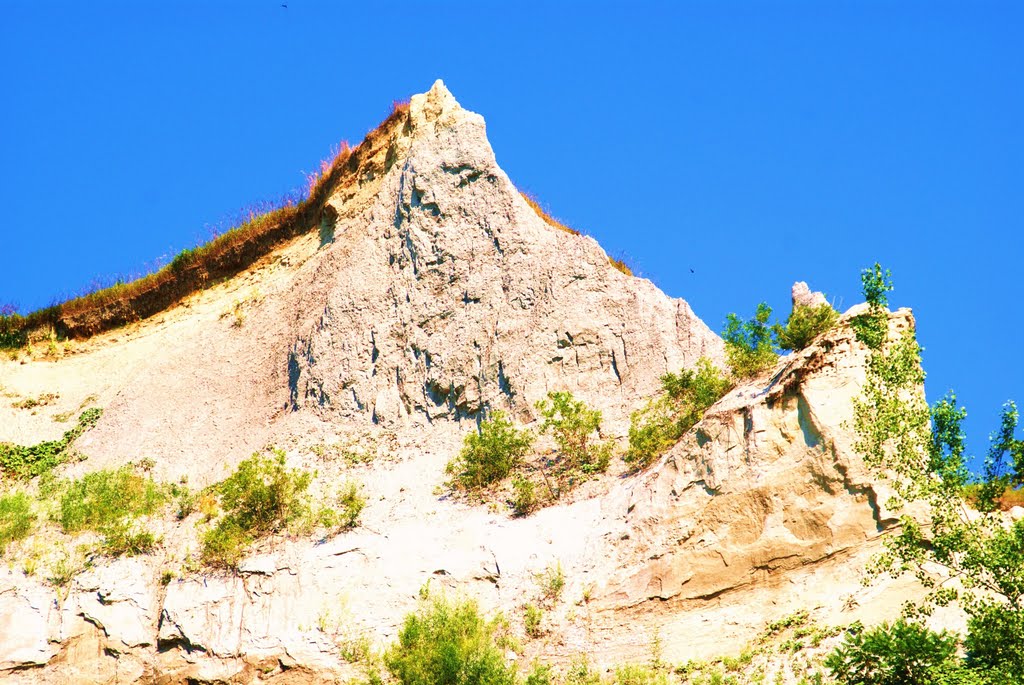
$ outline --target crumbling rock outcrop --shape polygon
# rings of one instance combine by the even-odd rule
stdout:
[[[648,281],[619,273],[593,239],[556,230],[531,209],[495,162],[481,116],[465,111],[440,82],[374,135],[345,184],[335,188],[322,211],[320,231],[242,276],[232,290],[202,294],[165,322],[153,322],[139,334],[46,366],[5,366],[11,384],[29,386],[33,372],[73,405],[95,391],[106,411],[98,426],[75,444],[90,460],[68,467],[80,471],[150,457],[157,475],[199,487],[224,477],[239,459],[271,442],[287,448],[289,459],[348,478],[352,471],[312,460],[312,447],[350,436],[380,438],[389,448],[358,470],[368,502],[360,529],[324,539],[279,537],[265,541],[233,573],[193,569],[196,518],[164,523],[159,554],[119,560],[101,559],[60,589],[15,567],[0,573],[0,670],[11,682],[326,682],[359,677],[358,667],[343,658],[345,644],[364,638],[379,646],[391,641],[424,584],[476,596],[483,608],[515,614],[537,593],[536,574],[557,563],[565,570],[567,600],[547,619],[557,623],[561,640],[532,642],[527,656],[559,660],[584,651],[599,661],[647,658],[646,634],[663,634],[666,659],[695,657],[695,617],[771,587],[771,607],[806,600],[800,574],[858,550],[892,522],[884,498],[852,450],[851,403],[863,382],[866,353],[844,321],[806,349],[783,358],[772,372],[733,389],[662,459],[640,474],[614,473],[581,488],[584,494],[523,518],[456,499],[444,487],[445,465],[486,409],[505,409],[524,424],[533,420],[533,403],[552,390],[569,390],[604,412],[604,433],[623,436],[630,414],[660,390],[659,377],[708,357],[722,367],[723,345],[683,300],[669,298]],[[796,285],[793,302],[817,302],[818,295]],[[908,311],[891,315],[893,329],[914,325]],[[19,418],[19,435],[32,431],[32,420]]]
[[[295,346],[291,356],[293,404],[327,416],[363,413],[384,425],[479,417],[486,407],[508,409],[527,420],[534,402],[551,390],[570,389],[605,410],[606,418],[621,431],[631,405],[654,391],[660,374],[693,365],[701,355],[720,361],[724,346],[683,300],[667,298],[648,281],[624,275],[610,265],[606,254],[593,239],[561,232],[546,224],[528,205],[498,165],[487,140],[483,118],[462,108],[439,81],[428,93],[412,97],[408,121],[394,143],[396,161],[381,180],[371,203],[355,215],[343,197],[329,200],[335,215],[334,242],[319,273],[330,281],[320,321]]]

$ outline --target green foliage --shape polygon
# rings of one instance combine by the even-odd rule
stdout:
[[[476,604],[471,601],[449,601],[441,596],[427,601],[417,612],[407,616],[398,637],[398,641],[385,652],[384,662],[391,673],[401,685],[513,685],[516,681],[515,670],[507,665],[496,640],[497,623],[480,617]]]
[[[614,685],[668,685],[669,681],[666,673],[648,666],[631,664],[616,668],[614,672]]]
[[[527,430],[518,430],[502,411],[494,411],[490,419],[480,423],[478,432],[468,434],[464,441],[464,447],[456,459],[449,463],[446,471],[453,475],[456,482],[464,488],[481,488],[507,477],[519,464],[532,445],[534,439]]]
[[[72,533],[85,530],[102,531],[110,527],[138,517],[153,514],[166,500],[166,493],[152,480],[138,474],[128,465],[115,470],[102,470],[89,473],[67,485],[60,499],[58,521],[65,532]]]
[[[727,360],[734,375],[740,378],[748,378],[772,367],[778,358],[773,345],[772,328],[768,323],[772,310],[766,302],[761,302],[757,307],[754,317],[745,321],[733,313],[728,314],[726,326],[722,334],[726,347]]]
[[[102,410],[98,408],[89,408],[80,415],[77,425],[65,433],[60,440],[43,442],[30,446],[22,446],[6,443],[0,443],[0,471],[8,477],[29,479],[48,472],[68,459],[71,444],[83,433],[94,426],[102,414]]]
[[[4,553],[8,544],[27,537],[31,531],[36,520],[36,516],[33,511],[31,498],[24,492],[5,494],[0,499],[0,556]]]
[[[550,665],[538,663],[534,663],[532,668],[525,681],[525,685],[555,685],[553,670]]]
[[[524,608],[524,626],[526,634],[533,638],[539,637],[542,633],[541,624],[543,617],[543,610],[539,607],[533,604],[527,604]]]
[[[319,512],[320,523],[326,527],[332,529],[338,528],[349,529],[356,527],[359,522],[360,515],[366,504],[366,498],[361,494],[359,484],[349,479],[340,489],[336,498],[337,509],[325,507]]]
[[[919,624],[900,620],[893,624],[883,624],[871,630],[848,633],[845,641],[825,660],[825,665],[843,685],[931,685],[934,671],[954,663],[958,642],[956,636],[947,632],[936,633]]]
[[[968,664],[980,670],[1008,675],[1024,673],[1024,612],[1007,604],[985,603],[971,612],[968,624],[968,633],[965,643]],[[1013,534],[1014,540],[1009,541],[1016,549],[1002,559],[1002,564],[1018,562],[1024,557],[1024,521],[1018,521],[1014,526]],[[1023,575],[1021,567],[1008,568],[1012,582],[1020,583]]]
[[[991,437],[991,445],[985,463],[984,478],[979,495],[979,505],[986,511],[996,510],[997,501],[1007,490],[1019,488],[1024,485],[1024,439],[1015,439],[1014,434],[1018,428],[1019,414],[1015,402],[1009,401],[1003,407],[999,431]]]
[[[706,358],[702,357],[698,361],[695,369],[667,374],[661,378],[664,394],[648,403],[646,407],[632,414],[629,432],[629,447],[624,460],[640,468],[647,466],[674,444],[703,417],[704,411],[728,391],[732,383]]]
[[[513,494],[513,499],[512,504],[514,512],[518,516],[526,516],[536,509],[538,505],[538,499],[535,492],[536,488],[535,483],[531,480],[522,476],[517,476],[512,480]]]
[[[1013,437],[1017,426],[1016,406],[1009,402],[1004,409],[1000,431],[994,435],[984,482],[976,502],[980,511],[972,511],[968,498],[976,489],[969,487],[962,422],[966,415],[951,393],[929,409],[923,397],[920,352],[912,331],[907,331],[896,341],[871,351],[863,393],[854,403],[855,447],[879,478],[888,480],[896,494],[885,506],[901,514],[899,530],[885,539],[885,551],[873,560],[868,572],[896,576],[910,571],[929,592],[921,603],[906,606],[907,614],[929,614],[934,607],[958,602],[968,615],[968,647],[972,665],[991,673],[1020,673],[1024,668],[1019,645],[1024,644],[1024,520],[1009,524],[995,508],[996,495],[1006,487],[1024,482],[1024,442]],[[875,305],[889,287],[877,268],[870,277]],[[910,502],[926,511],[924,518],[915,518],[905,511]],[[959,584],[945,583],[949,577],[958,578]]]
[[[893,290],[891,274],[887,269],[883,271],[881,265],[877,263],[871,268],[865,269],[861,272],[862,290],[868,305],[868,312],[855,317],[850,321],[857,339],[873,350],[880,350],[886,341],[888,332],[888,318],[887,309],[888,301],[886,293]]]
[[[805,348],[816,338],[831,329],[838,320],[839,315],[833,307],[827,303],[823,303],[816,306],[797,304],[787,319],[785,326],[774,324],[773,331],[778,347],[784,350],[801,350]]]
[[[570,392],[549,392],[546,400],[539,401],[536,406],[543,419],[540,429],[542,434],[551,433],[558,447],[559,460],[550,464],[559,482],[559,492],[575,484],[579,474],[588,475],[606,470],[610,460],[612,445],[611,441],[600,441],[592,436],[600,430],[601,411],[591,409],[582,401],[577,401]]]
[[[0,306],[0,349],[6,349],[10,350],[17,349],[24,347],[28,343],[27,334],[25,328],[25,319],[21,316],[10,306]]]
[[[560,598],[565,585],[565,577],[560,562],[556,562],[556,564],[547,566],[543,572],[535,574],[534,578],[540,590],[542,598],[546,601],[551,603],[555,602]]]
[[[266,457],[256,453],[239,464],[237,470],[217,487],[224,515],[215,527],[204,533],[202,556],[204,562],[214,565],[235,566],[249,544],[258,537],[281,530],[289,523],[306,514],[308,507],[304,494],[313,478],[311,473],[298,469],[286,469],[284,451],[275,449],[273,457]],[[351,504],[354,511],[356,502]]]

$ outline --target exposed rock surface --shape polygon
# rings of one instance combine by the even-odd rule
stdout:
[[[585,651],[601,663],[648,658],[651,635],[661,635],[666,660],[706,656],[748,640],[764,621],[815,602],[835,614],[843,594],[861,592],[854,572],[890,517],[850,446],[850,401],[863,382],[865,353],[844,323],[805,350],[782,359],[771,373],[734,389],[668,454],[641,474],[614,473],[582,488],[582,496],[523,518],[452,498],[443,487],[445,465],[486,408],[505,408],[525,424],[534,419],[533,403],[551,390],[568,389],[605,413],[604,433],[623,436],[630,413],[658,391],[661,374],[691,366],[703,355],[722,365],[723,345],[682,300],[668,298],[649,282],[617,272],[594,240],[554,230],[533,212],[495,162],[480,116],[463,110],[441,83],[413,99],[408,113],[369,155],[357,184],[339,188],[329,201],[319,235],[302,239],[240,278],[192,298],[185,307],[129,332],[109,334],[64,361],[0,366],[5,387],[25,395],[53,390],[61,396],[53,411],[72,409],[94,392],[107,413],[77,445],[91,457],[70,473],[149,456],[160,476],[202,485],[223,478],[238,460],[271,441],[286,446],[290,462],[321,469],[321,480],[354,474],[363,482],[369,502],[360,529],[327,540],[275,538],[257,548],[235,573],[197,573],[186,568],[196,518],[165,524],[160,554],[98,563],[60,590],[14,567],[0,576],[0,666],[12,682],[316,682],[355,677],[358,669],[343,658],[343,646],[363,636],[380,645],[392,639],[425,582],[477,596],[484,608],[516,617],[538,591],[534,574],[560,563],[566,578],[565,601],[549,613],[561,639],[529,642],[522,658],[566,659]],[[350,468],[312,458],[309,447],[341,436],[375,448],[373,464]],[[0,438],[29,442],[54,434],[48,413],[31,418],[0,407]],[[895,329],[914,325],[908,311],[891,316]]]
[[[816,307],[828,303],[824,294],[820,292],[811,290],[806,282],[799,281],[794,283],[791,290],[791,297],[794,308],[798,305],[812,307]]]

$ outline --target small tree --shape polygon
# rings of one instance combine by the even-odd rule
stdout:
[[[455,482],[466,488],[481,488],[505,478],[518,466],[533,444],[533,437],[527,430],[518,430],[502,411],[493,411],[491,418],[480,423],[478,432],[466,435],[463,448],[457,457],[448,464],[446,471],[454,476]]]
[[[977,512],[965,498],[969,479],[961,424],[967,413],[950,393],[930,409],[924,400],[920,350],[912,330],[905,331],[898,341],[887,341],[888,321],[882,325],[868,324],[870,353],[862,395],[854,403],[855,448],[880,479],[890,482],[895,494],[885,505],[901,515],[899,531],[885,539],[885,551],[871,562],[870,575],[912,573],[929,592],[922,602],[905,606],[908,615],[926,615],[935,607],[957,601],[969,616],[967,647],[971,662],[994,673],[1024,673],[1024,519],[1010,525],[995,508],[992,493],[1024,484],[1024,442],[1013,437],[1018,421],[1015,404],[1007,403],[990,454]],[[892,287],[877,265],[866,280],[878,295]],[[923,505],[925,516],[920,520],[906,511],[911,502]]]
[[[919,624],[901,620],[891,625],[886,623],[870,630],[854,630],[848,633],[843,644],[836,648],[825,661],[825,665],[840,682],[846,685],[933,685],[937,671],[954,664],[958,642],[956,636],[945,631],[937,633]]]
[[[648,403],[643,409],[633,412],[629,432],[629,447],[624,460],[641,468],[648,465],[676,442],[702,418],[705,410],[724,395],[732,385],[707,358],[702,357],[697,362],[695,369],[666,374],[661,379],[664,394]]]
[[[592,436],[600,430],[601,412],[589,408],[584,402],[576,400],[570,392],[549,392],[546,400],[539,401],[536,406],[544,419],[540,428],[542,435],[550,432],[555,440],[562,461],[558,466],[557,473],[560,477],[571,476],[574,471],[590,474],[604,471],[609,463],[612,444],[596,439]]]
[[[515,685],[516,675],[514,668],[507,665],[496,638],[498,622],[485,620],[480,614],[475,603],[471,601],[449,601],[442,597],[429,599],[418,611],[407,616],[398,637],[398,641],[384,653],[384,663],[401,685]]]
[[[894,290],[890,270],[883,270],[880,264],[875,263],[873,267],[863,270],[861,274],[862,290],[868,305],[868,312],[853,318],[851,324],[854,329],[857,339],[873,350],[879,350],[885,341],[887,335],[888,319],[887,307],[888,302],[886,293]]]
[[[722,334],[725,344],[728,363],[734,375],[740,378],[748,378],[772,367],[778,358],[773,343],[772,327],[768,324],[772,311],[771,307],[765,302],[761,302],[757,307],[754,317],[748,320],[743,320],[734,313],[728,313],[726,327]]]
[[[789,316],[785,325],[775,324],[773,330],[779,349],[797,351],[805,348],[816,338],[831,329],[839,319],[839,313],[828,303],[822,303],[815,306],[796,304]]]

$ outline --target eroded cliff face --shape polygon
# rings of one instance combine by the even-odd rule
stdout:
[[[497,163],[486,137],[483,117],[463,110],[439,81],[428,93],[413,97],[405,129],[395,138],[395,161],[366,208],[354,213],[345,197],[333,197],[328,211],[335,243],[318,272],[329,285],[322,314],[315,326],[296,343],[291,356],[293,403],[323,416],[370,414],[374,421],[385,425],[478,417],[486,407],[508,409],[524,420],[532,418],[533,404],[551,390],[568,388],[602,408],[611,428],[622,428],[633,403],[656,390],[658,377],[670,370],[692,366],[701,355],[721,361],[723,345],[684,301],[665,297],[648,281],[619,273],[593,239],[553,230],[530,208]]]
[[[730,391],[664,458],[641,473],[627,474],[621,462],[577,497],[524,518],[452,497],[444,487],[446,465],[485,408],[505,408],[527,426],[534,420],[533,403],[551,390],[568,390],[605,412],[604,434],[623,436],[630,413],[657,392],[661,374],[692,366],[701,355],[722,363],[722,343],[684,303],[614,269],[595,240],[554,230],[526,204],[493,159],[480,116],[464,111],[439,82],[376,140],[357,179],[331,195],[319,235],[306,237],[229,285],[200,295],[174,314],[57,362],[1,363],[5,386],[25,394],[46,388],[72,408],[91,392],[108,411],[78,445],[90,458],[68,468],[72,474],[148,456],[160,477],[204,485],[224,477],[242,457],[270,442],[285,447],[290,464],[318,470],[320,484],[356,476],[369,500],[360,529],[324,539],[281,536],[261,543],[234,573],[195,568],[197,515],[151,522],[163,540],[154,555],[114,560],[99,559],[62,589],[28,574],[17,563],[0,573],[0,667],[11,682],[317,682],[357,677],[361,667],[346,660],[346,646],[363,637],[379,647],[392,640],[424,584],[474,596],[486,611],[503,611],[515,622],[537,591],[535,574],[558,563],[566,576],[565,601],[548,612],[552,639],[526,641],[522,658],[565,659],[584,651],[600,663],[645,659],[652,633],[661,636],[666,660],[707,656],[741,644],[767,620],[813,600],[836,609],[843,593],[856,593],[861,557],[890,519],[853,449],[848,426],[867,355],[844,322],[805,351],[783,358],[772,372]],[[374,451],[369,463],[351,466],[314,457],[312,446],[341,439]],[[11,419],[0,408],[0,439],[47,437],[49,417]],[[893,329],[914,325],[902,309],[890,317]],[[728,626],[708,633],[709,616]]]

